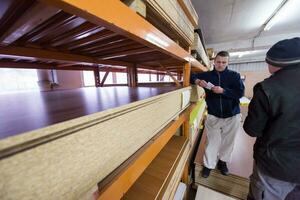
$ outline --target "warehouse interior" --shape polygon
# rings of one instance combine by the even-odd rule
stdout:
[[[205,123],[207,112],[204,89],[189,82],[191,74],[212,71],[216,53],[223,50],[230,52],[230,60],[228,68],[239,73],[245,86],[245,93],[240,105],[242,115],[241,127],[246,116],[254,85],[270,76],[265,59],[266,52],[276,41],[300,36],[299,13],[300,0],[267,0],[263,1],[243,0],[100,0],[2,0],[0,4],[0,167],[0,199],[154,199],[217,199],[247,199],[253,160],[252,150],[255,139],[250,137],[241,129],[238,134],[229,166],[230,176],[224,176],[216,169],[208,179],[201,177],[204,150],[206,143]]]

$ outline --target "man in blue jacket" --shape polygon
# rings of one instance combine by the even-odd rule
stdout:
[[[239,99],[244,95],[244,86],[241,80],[239,73],[229,70],[227,66],[229,62],[229,53],[225,51],[221,51],[216,56],[214,62],[214,70],[212,71],[201,73],[191,75],[191,83],[196,84],[204,88],[206,93],[206,100],[208,108],[208,115],[205,123],[205,127],[207,135],[207,142],[203,161],[204,167],[202,171],[202,177],[207,178],[209,175],[212,168],[213,170],[216,166],[224,176],[229,174],[226,162],[230,161],[231,155],[233,149],[235,137],[240,127],[240,121],[241,117],[240,114]]]

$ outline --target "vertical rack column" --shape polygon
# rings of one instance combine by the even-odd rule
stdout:
[[[190,85],[190,81],[191,65],[189,62],[186,62],[183,67],[183,87],[187,87]],[[183,124],[183,136],[187,139],[189,139],[190,132],[189,123],[189,117],[191,110],[192,109],[189,109],[187,118],[186,119]],[[186,163],[183,171],[181,181],[187,185],[188,187],[189,183],[188,172],[189,167],[188,163]],[[187,199],[188,193],[188,191],[185,195],[184,199]]]
[[[137,87],[138,78],[137,77],[137,66],[136,63],[133,67],[131,66],[127,66],[127,78],[128,86],[131,87]]]
[[[186,87],[190,85],[189,81],[190,82],[191,65],[189,62],[188,63],[187,61],[184,65],[183,70],[183,87]]]
[[[100,73],[99,68],[97,65],[94,70],[95,85],[96,87],[100,87],[101,86],[100,79]]]

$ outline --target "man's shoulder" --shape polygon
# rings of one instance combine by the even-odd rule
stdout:
[[[239,73],[233,70],[229,69],[227,69],[227,72],[233,74],[239,75]]]
[[[202,72],[196,73],[196,76],[205,77],[210,75],[211,73],[211,71],[206,71],[208,72]]]
[[[237,72],[229,69],[227,69],[228,76],[229,74],[230,76],[239,78],[240,77],[240,73]]]

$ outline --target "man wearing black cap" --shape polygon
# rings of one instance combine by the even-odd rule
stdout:
[[[300,199],[300,102],[300,37],[280,41],[271,47],[267,53],[266,58],[269,70],[272,75],[268,78],[254,86],[254,94],[250,104],[247,118],[245,120],[244,129],[247,134],[253,137],[257,137],[254,147],[254,162],[253,172],[250,178],[250,188],[248,198],[250,200],[258,200],[262,199],[271,200],[284,200]]]

